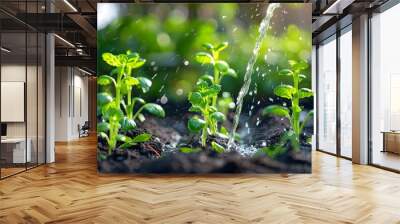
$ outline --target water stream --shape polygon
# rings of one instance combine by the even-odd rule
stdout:
[[[241,113],[243,104],[244,97],[248,94],[249,89],[251,82],[251,77],[253,72],[253,68],[255,64],[258,57],[260,48],[265,37],[268,29],[270,25],[270,21],[273,15],[275,9],[281,5],[278,3],[272,3],[268,5],[266,14],[261,23],[259,29],[259,36],[258,36],[252,53],[253,53],[248,63],[246,68],[246,72],[244,78],[244,83],[239,93],[236,104],[236,108],[233,127],[230,134],[228,145],[228,150],[230,149],[234,141],[236,130],[238,126]]]

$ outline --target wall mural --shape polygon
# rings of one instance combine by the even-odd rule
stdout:
[[[100,173],[156,173],[175,174],[190,173],[194,174],[215,173],[311,173],[311,139],[313,132],[313,93],[311,89],[311,4],[246,3],[158,4],[129,4],[103,3],[98,5],[98,93],[97,97],[98,169]]]

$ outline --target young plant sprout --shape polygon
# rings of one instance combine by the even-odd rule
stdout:
[[[274,94],[279,97],[287,99],[291,101],[291,108],[279,105],[271,105],[263,109],[262,115],[272,115],[289,119],[292,128],[284,134],[279,143],[273,146],[261,148],[262,150],[272,157],[279,155],[282,151],[286,150],[285,143],[290,142],[294,150],[298,152],[300,145],[300,136],[306,123],[310,120],[313,115],[313,110],[309,111],[303,121],[300,123],[300,114],[302,111],[300,104],[300,100],[306,98],[313,96],[312,90],[305,88],[300,88],[300,84],[306,77],[302,72],[308,68],[308,63],[305,61],[293,61],[289,61],[290,69],[284,69],[279,72],[279,75],[291,77],[293,81],[293,85],[281,84],[274,88]]]
[[[145,59],[140,58],[139,54],[128,51],[126,54],[114,55],[110,53],[105,53],[101,56],[106,63],[114,68],[110,75],[102,75],[97,78],[98,85],[105,86],[111,86],[114,90],[115,94],[114,98],[110,93],[104,92],[98,94],[98,106],[103,120],[98,125],[98,129],[99,135],[107,141],[109,149],[109,155],[116,147],[117,141],[124,142],[122,146],[127,147],[142,142],[148,141],[152,135],[145,133],[137,136],[132,139],[120,133],[122,130],[123,134],[136,128],[136,119],[144,121],[144,116],[141,112],[146,111],[151,114],[160,117],[164,117],[165,113],[162,107],[157,104],[151,103],[147,103],[141,98],[132,96],[133,87],[139,87],[143,93],[148,92],[152,84],[150,80],[144,77],[133,77],[132,70],[142,67],[145,63]],[[141,105],[136,112],[134,110],[136,103]]]
[[[221,88],[220,84],[223,76],[228,75],[235,77],[237,76],[235,70],[232,69],[227,62],[220,60],[220,52],[228,47],[228,43],[225,42],[215,47],[211,44],[204,44],[203,48],[209,52],[200,52],[196,54],[196,60],[202,64],[208,64],[213,66],[213,76],[208,75],[204,75],[200,77],[196,84],[195,91],[189,93],[189,101],[192,105],[189,111],[199,113],[201,116],[196,115],[189,119],[188,124],[188,129],[192,132],[197,133],[201,132],[201,145],[205,148],[208,134],[221,136],[223,137],[227,137],[227,131],[222,125],[218,131],[218,123],[225,121],[225,114],[217,109],[224,105],[222,101],[218,101],[219,95]],[[224,148],[214,141],[211,145],[216,152],[223,152]],[[217,102],[222,102],[218,106]]]

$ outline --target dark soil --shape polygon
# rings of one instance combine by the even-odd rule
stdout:
[[[162,174],[190,174],[225,173],[311,173],[311,145],[303,143],[300,152],[294,152],[291,150],[275,159],[272,159],[262,154],[251,157],[246,157],[237,152],[238,145],[234,145],[231,151],[219,154],[211,148],[211,142],[214,141],[226,148],[228,139],[215,136],[209,136],[207,140],[207,145],[205,148],[201,147],[199,136],[187,134],[186,128],[187,116],[181,117],[169,117],[164,119],[148,118],[139,128],[126,134],[130,137],[134,137],[142,133],[148,133],[152,134],[151,140],[128,149],[122,149],[118,148],[110,155],[107,154],[107,149],[105,144],[100,138],[98,142],[99,153],[98,168],[99,172],[104,173],[132,173],[149,174],[153,173]],[[261,127],[253,130],[249,135],[244,137],[255,144],[257,148],[278,142],[280,137],[289,126],[288,121],[280,119],[273,118],[271,119],[263,120]],[[179,147],[202,148],[200,152],[187,154],[179,152]]]

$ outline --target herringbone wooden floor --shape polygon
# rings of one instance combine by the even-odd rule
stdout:
[[[95,138],[87,138],[81,141],[57,145],[57,163],[43,166],[19,175],[0,181],[0,223],[165,223],[284,223],[368,223],[375,224],[400,223],[400,175],[371,167],[354,165],[348,161],[317,152],[313,154],[313,175],[276,175],[213,177],[177,177],[98,176],[96,169],[96,149]]]

